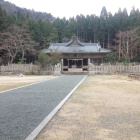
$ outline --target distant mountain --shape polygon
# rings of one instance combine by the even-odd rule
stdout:
[[[2,0],[0,0],[0,3],[1,7],[7,11],[8,14],[9,12],[9,14],[17,16],[17,15],[19,12],[23,15],[25,16],[29,16],[29,18],[36,20],[40,19],[42,20],[46,20],[46,19],[50,21],[54,21],[55,18],[49,13],[43,12],[37,12],[33,10],[29,10],[25,8],[21,8],[9,2]]]

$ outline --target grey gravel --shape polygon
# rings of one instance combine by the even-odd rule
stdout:
[[[21,88],[6,92],[2,93],[0,93],[0,140],[22,140],[26,138],[42,121],[60,102],[61,100],[65,98],[68,93],[85,77],[82,75],[70,75],[68,76],[63,76],[55,79],[49,80],[36,84]]]

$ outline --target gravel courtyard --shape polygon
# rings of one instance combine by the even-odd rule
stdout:
[[[55,116],[44,129],[40,135],[38,136],[37,140],[139,140],[140,138],[140,81],[130,79],[126,76],[112,75],[110,76],[96,76],[88,77],[79,87],[65,104]]]

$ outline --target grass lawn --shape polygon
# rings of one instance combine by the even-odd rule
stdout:
[[[44,129],[38,137],[37,140],[96,140],[139,140],[140,138],[140,81],[135,80],[131,79],[126,76],[113,75],[105,76],[101,75],[99,76],[89,76],[78,88],[73,94],[70,98],[59,111],[52,119]]]

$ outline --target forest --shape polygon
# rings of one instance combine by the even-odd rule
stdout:
[[[50,14],[45,13],[46,16],[41,16],[41,12],[39,13],[41,18],[34,18],[31,16],[31,12],[25,12],[22,8],[18,8],[17,12],[11,12],[11,15],[8,11],[8,7],[7,9],[0,3],[0,65],[10,63],[34,63],[38,58],[40,51],[47,48],[53,42],[65,42],[70,40],[73,36],[77,36],[81,42],[92,42],[96,43],[99,42],[103,48],[109,49],[113,52],[104,60],[109,62],[110,61],[120,62],[124,61],[135,62],[140,62],[140,11],[134,7],[131,10],[130,14],[128,14],[127,9],[119,9],[114,15],[107,11],[106,7],[103,7],[101,11],[100,16],[94,14],[85,16],[81,14],[76,16],[77,17],[72,17],[68,19],[63,18],[63,19],[53,17],[52,15],[50,19]],[[0,0],[1,3],[5,0]],[[34,10],[33,13],[36,14]]]

